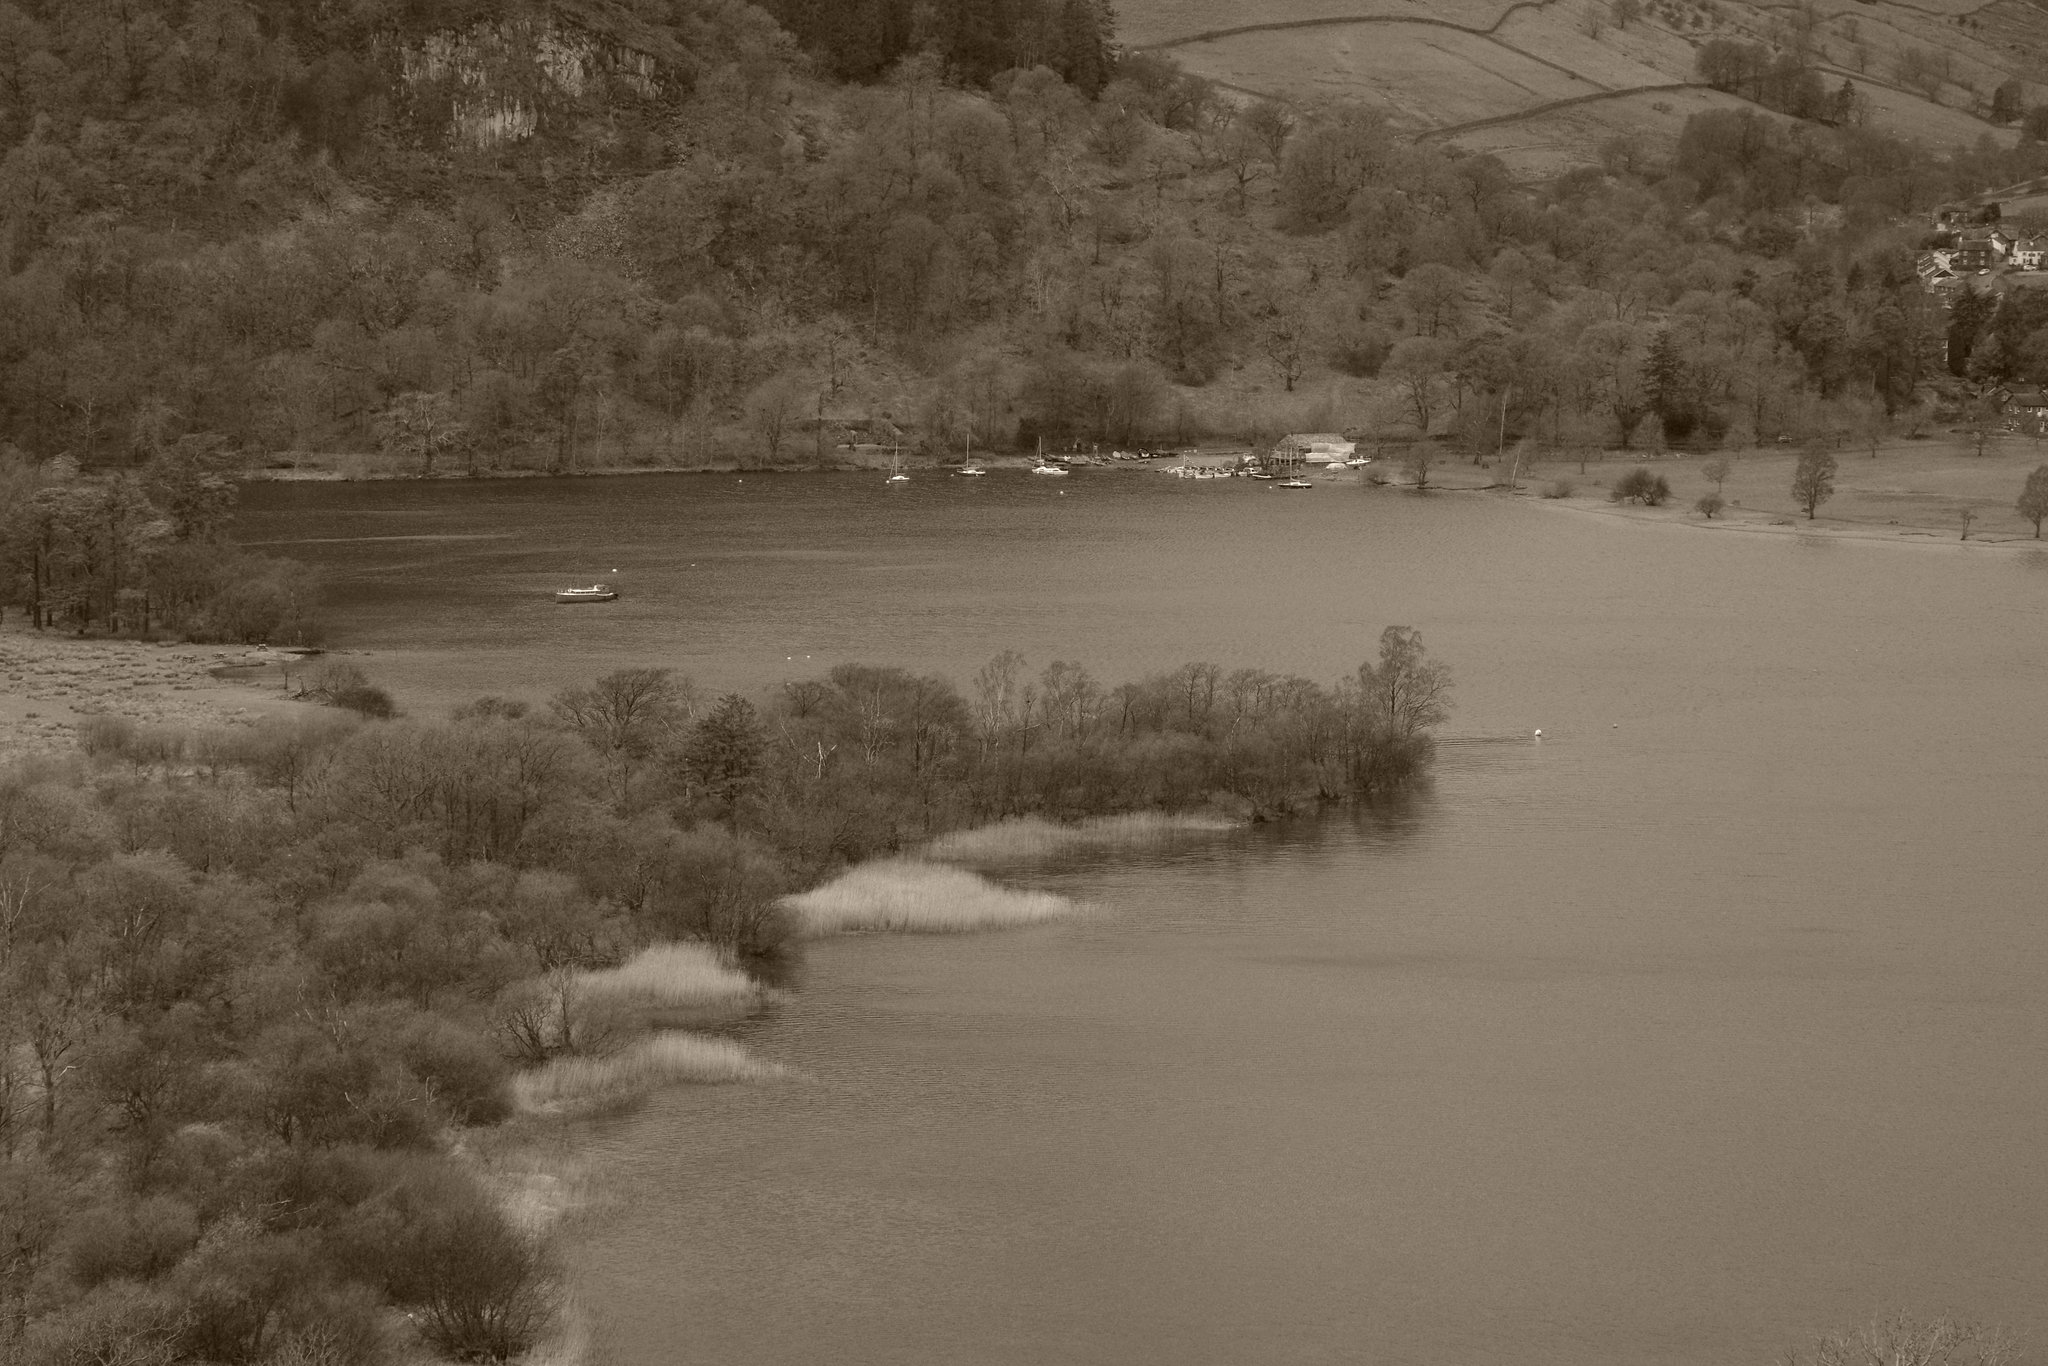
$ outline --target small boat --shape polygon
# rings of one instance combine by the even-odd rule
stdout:
[[[553,596],[557,603],[603,602],[614,601],[619,595],[615,588],[601,584],[585,587],[568,588],[557,591]]]
[[[1069,470],[1049,463],[1039,463],[1032,468],[1032,473],[1036,475],[1044,475],[1062,477],[1068,476]]]
[[[1297,476],[1276,484],[1276,488],[1293,489],[1313,489],[1315,485]]]
[[[987,471],[976,466],[973,461],[971,452],[972,434],[970,429],[967,437],[966,452],[962,467],[956,473],[962,477],[978,477],[985,476]]]
[[[885,482],[889,484],[907,484],[911,477],[903,472],[900,451],[893,456],[892,468],[893,472]]]
[[[955,472],[961,477],[981,477],[987,474],[987,470],[967,464]]]
[[[1259,471],[1251,473],[1250,477],[1255,479],[1269,481],[1273,480],[1277,477],[1270,473]]]

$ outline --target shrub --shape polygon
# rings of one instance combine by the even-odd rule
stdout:
[[[509,1069],[500,1053],[479,1035],[443,1017],[422,1013],[404,1034],[398,1050],[408,1069],[429,1087],[435,1099],[463,1124],[488,1126],[510,1115]]]
[[[1571,497],[1575,491],[1575,484],[1569,479],[1561,478],[1548,483],[1542,491],[1542,496],[1547,499],[1562,499]]]
[[[459,722],[467,720],[498,720],[515,721],[524,718],[530,711],[530,704],[522,700],[510,699],[495,695],[486,695],[456,706],[451,713],[451,719]]]
[[[157,1288],[117,1280],[95,1290],[77,1302],[30,1325],[21,1342],[20,1361],[45,1366],[105,1366],[108,1362],[128,1366],[168,1366],[182,1358],[177,1346],[188,1322],[175,1297]]]
[[[115,1279],[150,1280],[170,1269],[199,1241],[197,1213],[185,1202],[165,1195],[96,1208],[74,1220],[65,1240],[65,1262],[73,1280],[86,1289]]]
[[[1610,500],[1617,502],[1635,502],[1648,506],[1657,506],[1669,499],[1671,492],[1668,482],[1662,475],[1653,474],[1647,467],[1638,467],[1618,478],[1610,492]]]
[[[137,727],[131,718],[105,713],[83,717],[75,726],[75,737],[81,749],[92,756],[118,756],[124,754],[134,737]]]
[[[434,1348],[458,1361],[505,1361],[531,1349],[549,1322],[555,1298],[554,1272],[539,1248],[496,1208],[474,1180],[444,1164],[420,1162],[403,1167],[398,1181],[358,1207],[337,1238],[358,1275],[378,1283],[395,1302],[417,1308],[423,1335]]]
[[[252,1220],[235,1216],[217,1221],[165,1285],[176,1293],[185,1318],[181,1342],[185,1357],[220,1363],[246,1363],[260,1359],[289,1303],[321,1280],[321,1271],[310,1240],[301,1233],[279,1234],[268,1231]]]
[[[1694,506],[1706,519],[1710,520],[1725,507],[1725,501],[1717,494],[1708,494],[1698,499]]]
[[[372,684],[365,673],[355,665],[339,661],[328,661],[314,671],[301,688],[300,696],[347,710],[368,719],[390,719],[396,715],[395,703],[387,691]]]
[[[82,718],[75,730],[77,742],[86,753],[95,757],[114,758],[138,765],[172,765],[184,758],[190,736],[172,727],[139,724],[131,718],[108,713],[98,713]]]
[[[795,928],[777,900],[788,885],[788,875],[772,848],[750,837],[734,834],[715,826],[704,826],[663,839],[657,872],[641,918],[648,931],[665,940],[700,939],[733,952],[744,960],[773,957],[786,950]]]

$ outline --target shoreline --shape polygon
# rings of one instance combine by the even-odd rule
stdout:
[[[1582,462],[1562,455],[1524,469],[1513,487],[1499,478],[1498,460],[1474,465],[1468,456],[1446,451],[1431,470],[1430,493],[1490,493],[1643,523],[1677,524],[1707,530],[1889,543],[1954,541],[1975,546],[2010,546],[2036,540],[2013,506],[2028,468],[2048,461],[2048,447],[2009,438],[2001,448],[1978,457],[1953,440],[1914,440],[1881,448],[1878,458],[1866,459],[1863,450],[1837,452],[1835,512],[1810,520],[1790,501],[1789,480],[1797,452],[1788,446],[1689,454],[1600,452]],[[879,473],[892,468],[886,456],[806,464],[751,465],[736,463],[691,467],[609,465],[558,471],[530,467],[440,471],[430,475],[367,464],[379,457],[343,456],[337,460],[366,462],[353,469],[251,469],[239,476],[247,483],[443,483],[661,475],[790,476]],[[1674,486],[1669,502],[1657,507],[1609,502],[1605,491],[1617,475],[1640,466],[1670,478]],[[1386,452],[1375,466],[1386,473],[1377,484],[1363,470],[1330,484],[1359,483],[1392,492],[1414,493],[1397,454]],[[1716,490],[1702,469],[1716,459],[1727,462],[1726,505],[1711,521],[1692,506],[1699,496]],[[1144,463],[1107,462],[1074,467],[1086,479],[1104,474],[1156,474],[1184,456],[1157,456]],[[989,455],[977,458],[990,471],[1027,471],[1036,460],[1027,455]],[[904,464],[906,472],[949,476],[956,466],[925,458]],[[1584,486],[1586,492],[1546,497],[1545,485]],[[1976,519],[1967,539],[1961,533],[1959,516],[1966,509]]]
[[[1499,491],[1557,511],[1614,519],[1636,525],[1648,525],[1714,533],[1820,539],[1888,545],[1912,545],[2012,551],[2030,548],[2048,553],[2048,539],[2007,535],[1974,535],[1966,541],[1950,530],[1921,525],[1875,526],[1871,524],[1825,519],[1791,521],[1759,515],[1748,517],[1730,517],[1724,512],[1711,521],[1684,510],[1595,501],[1583,498],[1549,499],[1525,490],[1511,492],[1502,487]]]
[[[887,456],[805,463],[752,464],[733,462],[698,465],[595,465],[564,470],[521,466],[480,469],[446,469],[428,473],[396,468],[377,456],[345,455],[332,458],[355,465],[354,469],[253,467],[237,471],[234,477],[245,483],[288,483],[481,482],[514,480],[663,475],[799,475],[886,472],[894,468]],[[1027,470],[1036,462],[1035,457],[1015,454],[974,457],[983,468]],[[926,458],[904,461],[905,472],[953,472],[960,465]],[[1083,468],[1117,468],[1108,464]]]

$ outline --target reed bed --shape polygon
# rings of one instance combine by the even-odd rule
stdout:
[[[750,977],[730,965],[720,953],[708,945],[693,943],[664,943],[649,946],[618,967],[578,974],[577,984],[584,999],[602,1007],[620,1010],[687,1011],[752,1005],[762,992]]]
[[[1011,818],[994,824],[940,836],[927,846],[926,855],[934,859],[964,862],[994,862],[1043,858],[1076,851],[1136,849],[1155,846],[1180,836],[1218,833],[1238,828],[1238,824],[1220,816],[1158,813],[1135,813],[1087,819],[1076,824],[1059,824],[1036,817]]]
[[[1006,888],[967,870],[909,859],[891,859],[865,864],[816,889],[786,898],[783,904],[797,916],[803,933],[813,937],[852,931],[886,931],[916,933],[958,933],[1039,923],[1073,914],[1076,903],[1055,894]]]
[[[727,1084],[775,1079],[785,1074],[780,1066],[758,1060],[732,1040],[680,1032],[653,1035],[609,1056],[559,1058],[514,1079],[514,1094],[522,1111],[575,1116],[622,1111],[657,1089],[679,1084]]]

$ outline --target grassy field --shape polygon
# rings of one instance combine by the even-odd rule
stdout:
[[[1586,160],[1586,151],[1617,135],[1636,136],[1659,148],[1674,144],[1687,118],[1706,109],[1747,107],[1744,101],[1708,89],[1640,93],[1578,106],[1456,134],[1452,140],[1473,151],[1498,156],[1518,181],[1547,180]]]
[[[70,749],[78,725],[88,717],[111,716],[173,732],[251,724],[266,716],[313,711],[312,704],[292,701],[276,668],[283,657],[240,647],[161,646],[131,641],[79,639],[64,633],[30,633],[18,615],[10,614],[0,633],[0,762],[25,754]],[[216,667],[266,665],[261,680],[251,683],[228,682],[212,674]]]
[[[1968,533],[1971,545],[2034,545],[2034,528],[2016,512],[2015,502],[2029,471],[2048,462],[2048,442],[2009,436],[1980,458],[1951,438],[1885,444],[1874,459],[1866,450],[1839,450],[1835,493],[1809,522],[1790,492],[1796,451],[1774,448],[1727,454],[1733,471],[1721,491],[1729,506],[1712,524],[1734,530],[1804,533],[1919,542],[1961,542],[1963,510],[1975,514]],[[1533,498],[1551,480],[1566,479],[1576,487],[1567,504],[1614,511],[1644,519],[1706,523],[1692,505],[1715,486],[1701,473],[1708,456],[1646,461],[1611,457],[1590,462],[1583,476],[1575,462],[1542,463],[1524,482]],[[1617,507],[1607,502],[1605,489],[1621,474],[1644,463],[1667,478],[1674,492],[1670,503],[1661,508]]]
[[[1185,43],[1170,50],[1190,70],[1236,88],[1311,103],[1345,97],[1379,105],[1402,126],[1420,130],[1515,116],[1588,93],[1692,82],[1696,45],[1715,36],[1782,43],[1791,6],[1735,0],[1656,0],[1646,17],[1622,29],[1589,23],[1587,6],[1568,0],[1514,11],[1504,0],[1275,0],[1254,6],[1242,0],[1134,0],[1121,7],[1126,40],[1143,46],[1247,25],[1332,20],[1316,27],[1260,31]],[[1859,2],[1828,5],[1813,42],[1828,73],[1856,79],[1870,99],[1876,125],[1935,146],[2014,136],[1975,117],[1993,87],[2013,74],[2037,83],[2036,98],[2048,94],[2048,12],[2024,0],[1933,0],[1926,6]],[[1626,127],[1661,139],[1673,134],[1683,118],[1617,125],[1627,106],[1584,115],[1534,115],[1541,123],[1524,141],[1507,141],[1520,174],[1544,174],[1591,159],[1599,141]],[[1900,57],[1908,49],[1938,54],[1949,63],[1950,78],[1934,100],[1890,86]],[[1493,40],[1428,24],[1384,21],[1418,17],[1482,28],[1501,22]],[[1466,145],[1502,145],[1491,136]]]
[[[1289,98],[1311,102],[1342,97],[1357,98],[1382,107],[1398,124],[1419,129],[1491,117],[1535,105],[1600,91],[1599,83],[1561,71],[1485,38],[1432,27],[1374,25],[1260,32],[1175,50],[1189,69],[1226,83],[1264,91],[1284,91]]]
[[[1559,22],[1558,17],[1547,12],[1522,11],[1510,17],[1497,34],[1499,40],[1529,54],[1569,68],[1606,87],[1614,89],[1693,80],[1694,47],[1683,38],[1662,27],[1637,22],[1625,30],[1606,30],[1595,40],[1583,27]]]

